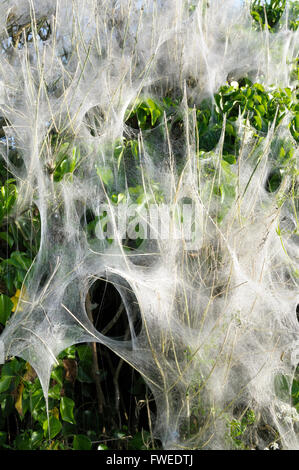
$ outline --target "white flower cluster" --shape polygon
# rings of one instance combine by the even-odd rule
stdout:
[[[274,442],[270,444],[269,447],[264,448],[264,450],[279,450],[280,448],[277,442]]]
[[[285,423],[290,424],[294,422],[295,421],[299,421],[299,415],[295,407],[292,407],[292,406],[285,403],[281,403],[279,409],[276,414],[277,418],[283,420]]]

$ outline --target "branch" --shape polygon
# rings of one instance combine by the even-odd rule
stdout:
[[[97,352],[97,343],[92,341],[91,346],[93,359],[92,374],[96,387],[97,397],[98,409],[100,414],[103,414],[103,406],[105,406],[105,398],[101,387],[100,380],[100,375],[98,359]],[[91,302],[89,293],[87,294],[86,303],[86,309],[89,320],[93,323],[93,319],[91,307]]]

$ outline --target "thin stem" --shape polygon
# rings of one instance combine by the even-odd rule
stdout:
[[[101,415],[103,414],[103,406],[105,406],[105,398],[101,387],[100,380],[100,375],[98,359],[97,352],[97,345],[96,341],[91,343],[92,355],[92,374],[96,387],[97,398],[98,410]],[[88,292],[86,299],[86,311],[89,319],[93,324],[93,319],[91,307],[91,300]]]

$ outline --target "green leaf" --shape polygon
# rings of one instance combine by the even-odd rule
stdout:
[[[60,165],[60,171],[62,177],[64,175],[70,171],[70,164],[68,159],[66,159],[68,158],[64,159]]]
[[[25,361],[19,358],[14,357],[3,365],[2,368],[2,376],[6,375],[7,376],[11,375],[9,376],[17,375],[21,370],[24,367]]]
[[[92,444],[90,440],[87,436],[80,434],[76,435],[75,434],[73,441],[73,449],[76,450],[91,450]]]
[[[66,358],[71,359],[75,359],[76,357],[76,345],[75,347],[74,345],[67,348],[59,354],[59,358],[62,359]]]
[[[25,270],[23,271],[28,271],[29,268],[31,264],[31,260],[26,254],[26,253],[16,251],[11,254],[10,258],[3,261],[3,263],[11,265],[18,269]]]
[[[3,444],[5,444],[7,436],[7,432],[1,431],[0,432],[0,449],[2,445],[3,447]]]
[[[72,424],[75,424],[75,420],[73,412],[74,407],[75,403],[72,399],[66,397],[62,397],[60,403],[60,412],[62,420],[63,420]]]
[[[267,112],[266,111],[265,107],[261,104],[262,105],[257,105],[256,108],[259,112],[262,116],[263,115]]]
[[[92,383],[95,381],[94,380],[91,375],[91,371],[90,362],[88,361],[80,361],[79,365],[78,366],[78,371],[77,380],[80,382]]]
[[[228,122],[226,124],[226,134],[231,135],[235,136],[233,135],[235,135],[235,130],[232,124]]]
[[[70,160],[70,166],[69,170],[72,174],[73,173],[76,167],[76,164],[78,159],[77,154],[79,154],[79,151],[78,151],[75,146],[72,151],[72,158]]]
[[[9,297],[3,294],[1,294],[0,297],[0,323],[4,325],[5,325],[8,318],[10,317],[13,306],[14,306],[13,303]]]
[[[133,140],[131,141],[130,142],[132,155],[137,159],[138,159],[138,142],[135,140]]]
[[[2,395],[1,400],[1,413],[3,417],[7,417],[13,412],[14,408],[14,400],[12,396],[10,395],[6,395],[3,397]]]
[[[59,400],[61,396],[60,394],[61,390],[61,385],[59,384],[57,384],[55,385],[49,389],[49,394],[48,392],[49,397],[54,399]]]
[[[60,432],[62,428],[62,424],[58,419],[53,416],[50,416],[49,420],[49,424],[47,418],[43,423],[44,437],[48,437],[48,435],[50,439],[52,439]]]
[[[105,185],[109,186],[111,182],[112,184],[113,178],[113,173],[111,169],[109,168],[97,167],[97,169],[96,170],[98,175]]]
[[[282,374],[277,374],[274,378],[274,386],[275,392],[278,398],[284,401],[288,402],[291,389],[290,377]]]
[[[61,144],[60,149],[59,147],[58,160],[59,160],[63,158],[65,156],[66,156],[68,149],[70,145],[68,142],[64,142],[66,143]]]
[[[51,377],[53,379],[61,386],[63,385],[63,372],[64,370],[62,366],[57,366],[52,370]]]
[[[0,232],[0,238],[6,242],[11,249],[13,245],[14,243],[14,241],[13,237],[6,232]]]
[[[151,117],[151,125],[154,126],[158,118],[161,116],[162,112],[161,110],[155,102],[149,98],[148,100],[147,98],[147,102],[149,106]]]
[[[137,115],[139,125],[141,126],[146,124],[147,117],[149,114],[149,112],[148,107],[143,104],[141,104],[137,109],[136,113]]]
[[[0,380],[0,393],[2,393],[8,390],[10,386],[11,382],[13,378],[13,376],[2,376]]]
[[[33,431],[31,437],[31,445],[33,449],[38,448],[40,445],[43,439],[43,432],[41,431]]]
[[[79,357],[80,361],[86,361],[91,363],[92,361],[92,351],[91,347],[87,344],[85,345],[79,345],[77,346],[77,350]]]
[[[248,425],[252,425],[255,421],[256,418],[255,415],[254,411],[252,409],[248,409],[246,413],[244,417],[243,417],[241,422],[243,427],[244,427]]]
[[[6,181],[5,185],[1,187],[0,194],[0,205],[2,210],[1,212],[1,216],[7,215],[12,208],[16,200],[17,196],[17,190],[15,185],[11,183],[10,185],[8,181]]]
[[[26,432],[17,436],[14,442],[14,444],[17,450],[31,450],[31,439],[29,435]]]
[[[284,148],[283,145],[280,149],[279,153],[279,157],[282,159],[285,157],[286,153]]]
[[[230,154],[226,155],[223,155],[223,160],[231,165],[236,163],[236,157],[234,155]]]
[[[254,117],[255,124],[258,130],[261,130],[262,128],[262,123],[261,116],[258,114],[257,113]]]
[[[258,83],[257,82],[254,86],[254,88],[262,93],[266,92],[265,91],[265,88],[263,87],[264,86]]]

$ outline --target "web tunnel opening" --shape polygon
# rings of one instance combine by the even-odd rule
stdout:
[[[91,409],[86,410],[86,419],[92,419],[101,435],[101,441],[106,442],[109,449],[117,450],[144,449],[160,448],[162,444],[153,437],[153,432],[157,408],[153,394],[145,382],[141,374],[107,347],[101,344],[92,343],[88,345],[92,352],[93,372],[85,371],[90,378],[90,383],[78,383],[77,393],[92,399]],[[136,297],[128,283],[120,277],[114,277],[110,279],[98,279],[92,284],[87,295],[86,306],[91,311],[93,324],[99,332],[119,341],[130,341],[133,335],[137,337],[141,330],[142,324],[140,311]],[[78,363],[79,380],[85,361],[83,354]],[[130,308],[130,322],[122,295],[123,291]],[[85,429],[87,423],[81,423]],[[92,407],[93,412],[89,414]]]

